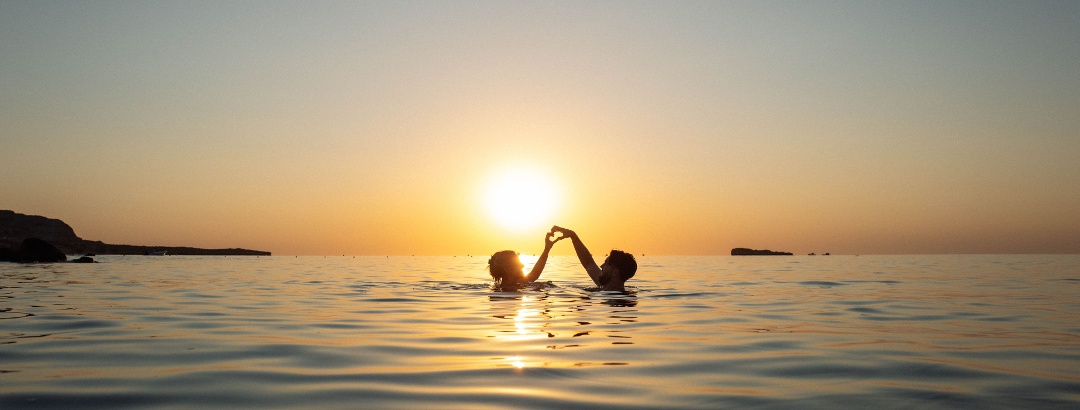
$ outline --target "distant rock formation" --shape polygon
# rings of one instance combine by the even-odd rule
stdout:
[[[79,258],[71,261],[69,262],[73,263],[97,263],[92,257],[88,256],[83,256]]]
[[[9,249],[0,249],[0,261],[26,263],[40,263],[63,262],[67,259],[65,253],[42,239],[34,238],[26,238],[16,247]]]
[[[766,255],[771,256],[776,255],[780,255],[789,256],[794,254],[790,252],[780,252],[768,250],[758,250],[746,248],[734,248],[730,251],[732,256],[755,256]]]
[[[84,254],[88,253],[126,255],[143,255],[149,252],[167,251],[168,255],[231,255],[270,256],[271,252],[235,248],[225,249],[205,249],[189,247],[149,246],[107,244],[102,242],[85,240],[77,236],[72,228],[61,220],[31,215],[26,215],[7,210],[0,210],[0,260],[4,260],[3,255],[16,251],[27,238],[37,238],[54,246],[64,254]]]
[[[39,216],[19,214],[9,210],[0,210],[0,247],[14,248],[20,245],[25,238],[36,238],[54,245],[62,250],[75,246],[83,240],[77,236],[72,228],[62,221]]]

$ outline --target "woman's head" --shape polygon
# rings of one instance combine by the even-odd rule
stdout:
[[[511,281],[515,281],[523,276],[523,271],[524,265],[520,260],[518,253],[510,250],[503,250],[492,255],[488,262],[488,268],[491,275],[496,282],[503,282],[509,277]]]

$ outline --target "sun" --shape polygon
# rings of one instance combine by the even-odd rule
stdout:
[[[538,228],[543,224],[550,223],[559,203],[557,191],[550,178],[536,171],[519,169],[503,171],[488,182],[483,197],[483,203],[488,216],[499,225],[505,228],[517,231],[521,231]]]

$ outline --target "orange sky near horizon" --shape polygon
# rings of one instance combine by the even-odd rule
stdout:
[[[1018,3],[854,2],[847,3],[737,2],[626,3],[436,2],[306,2],[49,3],[9,1],[0,6],[0,208],[65,220],[82,238],[113,243],[269,250],[277,255],[482,255],[505,249],[537,254],[552,223],[576,230],[595,255],[617,248],[645,255],[726,255],[734,247],[840,254],[971,253],[1080,253],[1080,66],[1080,4],[1073,2],[1039,1]],[[549,178],[559,197],[553,214],[526,230],[505,229],[484,209],[486,183],[517,168]],[[555,254],[573,254],[571,245],[559,243]]]

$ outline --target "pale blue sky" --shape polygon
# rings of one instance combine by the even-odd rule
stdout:
[[[526,163],[544,169],[566,186],[567,209],[555,222],[572,223],[609,243],[653,254],[725,253],[737,245],[841,253],[1080,252],[1080,53],[1080,1],[613,2],[68,2],[0,1],[0,209],[62,218],[86,238],[113,242],[262,247],[280,253],[482,253],[494,243],[531,244],[536,240],[494,235],[457,242],[458,232],[480,228],[470,209],[475,181],[503,163]],[[355,239],[354,231],[381,239]]]

